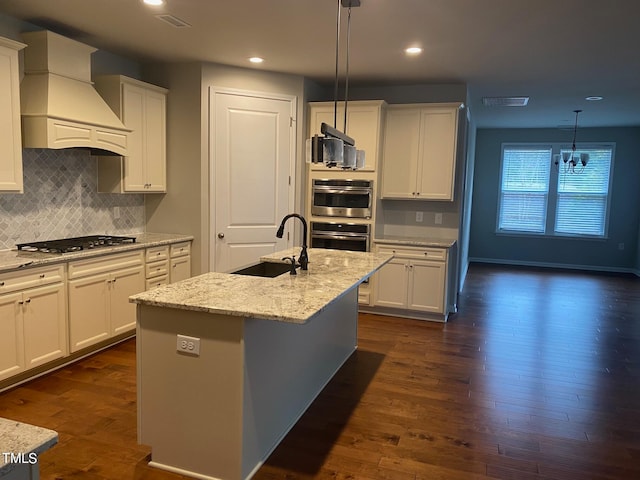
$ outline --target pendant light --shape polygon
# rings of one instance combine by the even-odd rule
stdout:
[[[351,8],[360,6],[360,0],[337,0],[336,43],[335,66],[334,101],[334,123],[333,127],[323,122],[320,127],[322,136],[316,135],[307,140],[307,161],[311,163],[322,163],[328,167],[336,167],[346,169],[355,169],[364,167],[365,159],[364,151],[356,149],[354,139],[348,136],[346,132],[348,100],[349,54],[349,49],[351,14]],[[345,81],[344,122],[343,131],[338,130],[337,123],[338,89],[341,14],[341,8],[348,8],[346,66]]]
[[[583,110],[574,110],[575,116],[575,123],[574,127],[572,147],[571,151],[564,151],[560,154],[555,154],[555,163],[558,168],[561,158],[564,165],[564,173],[579,173],[583,172],[589,160],[589,153],[576,153],[576,140],[578,124],[578,116]]]

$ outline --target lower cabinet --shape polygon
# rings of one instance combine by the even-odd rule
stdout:
[[[170,245],[170,282],[174,283],[191,277],[191,269],[190,242],[183,242]]]
[[[28,370],[68,356],[73,353],[124,333],[136,331],[136,305],[129,302],[129,297],[155,286],[179,281],[191,277],[191,242],[187,241],[72,261],[53,265],[22,269],[0,274],[0,382]]]
[[[437,315],[436,319],[446,320],[447,253],[447,249],[441,248],[413,248],[409,247],[395,248],[378,246],[377,251],[383,253],[390,253],[394,255],[393,259],[383,267],[375,276],[373,302],[374,307],[384,307],[401,311],[419,312]]]
[[[12,272],[0,276],[0,380],[68,355],[65,290],[64,277],[64,266],[60,266],[36,268],[23,272]]]
[[[128,301],[128,296],[145,291],[145,272],[143,250],[78,261],[69,263],[69,304],[70,350],[74,352],[119,334],[134,330],[136,322],[136,306]]]
[[[145,271],[146,279],[146,289],[180,281],[191,277],[191,267],[190,242],[182,242],[176,244],[147,248],[145,253],[146,267]]]

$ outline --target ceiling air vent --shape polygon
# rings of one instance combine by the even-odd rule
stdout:
[[[184,21],[170,14],[159,14],[154,16],[158,19],[165,22],[174,27],[178,28],[191,27],[191,25]]]
[[[514,107],[522,107],[527,105],[530,97],[526,97],[483,97],[482,101],[484,106]]]

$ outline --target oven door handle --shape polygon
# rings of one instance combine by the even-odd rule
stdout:
[[[356,241],[367,240],[369,236],[365,235],[361,235],[357,234],[351,235],[338,235],[327,233],[312,233],[312,238],[324,238],[340,240]]]
[[[357,195],[365,194],[370,195],[372,191],[369,189],[355,189],[357,188],[352,189],[348,188],[344,189],[329,189],[314,187],[314,193],[342,194]]]

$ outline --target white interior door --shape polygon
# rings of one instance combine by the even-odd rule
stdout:
[[[295,143],[294,125],[295,99],[263,96],[249,93],[213,90],[210,96],[212,117],[210,137],[212,141],[212,166],[211,197],[214,202],[212,209],[210,248],[213,248],[211,271],[226,272],[255,262],[263,255],[287,248],[287,236],[278,240],[275,235],[281,219],[290,212],[293,204],[291,179],[293,175]]]

